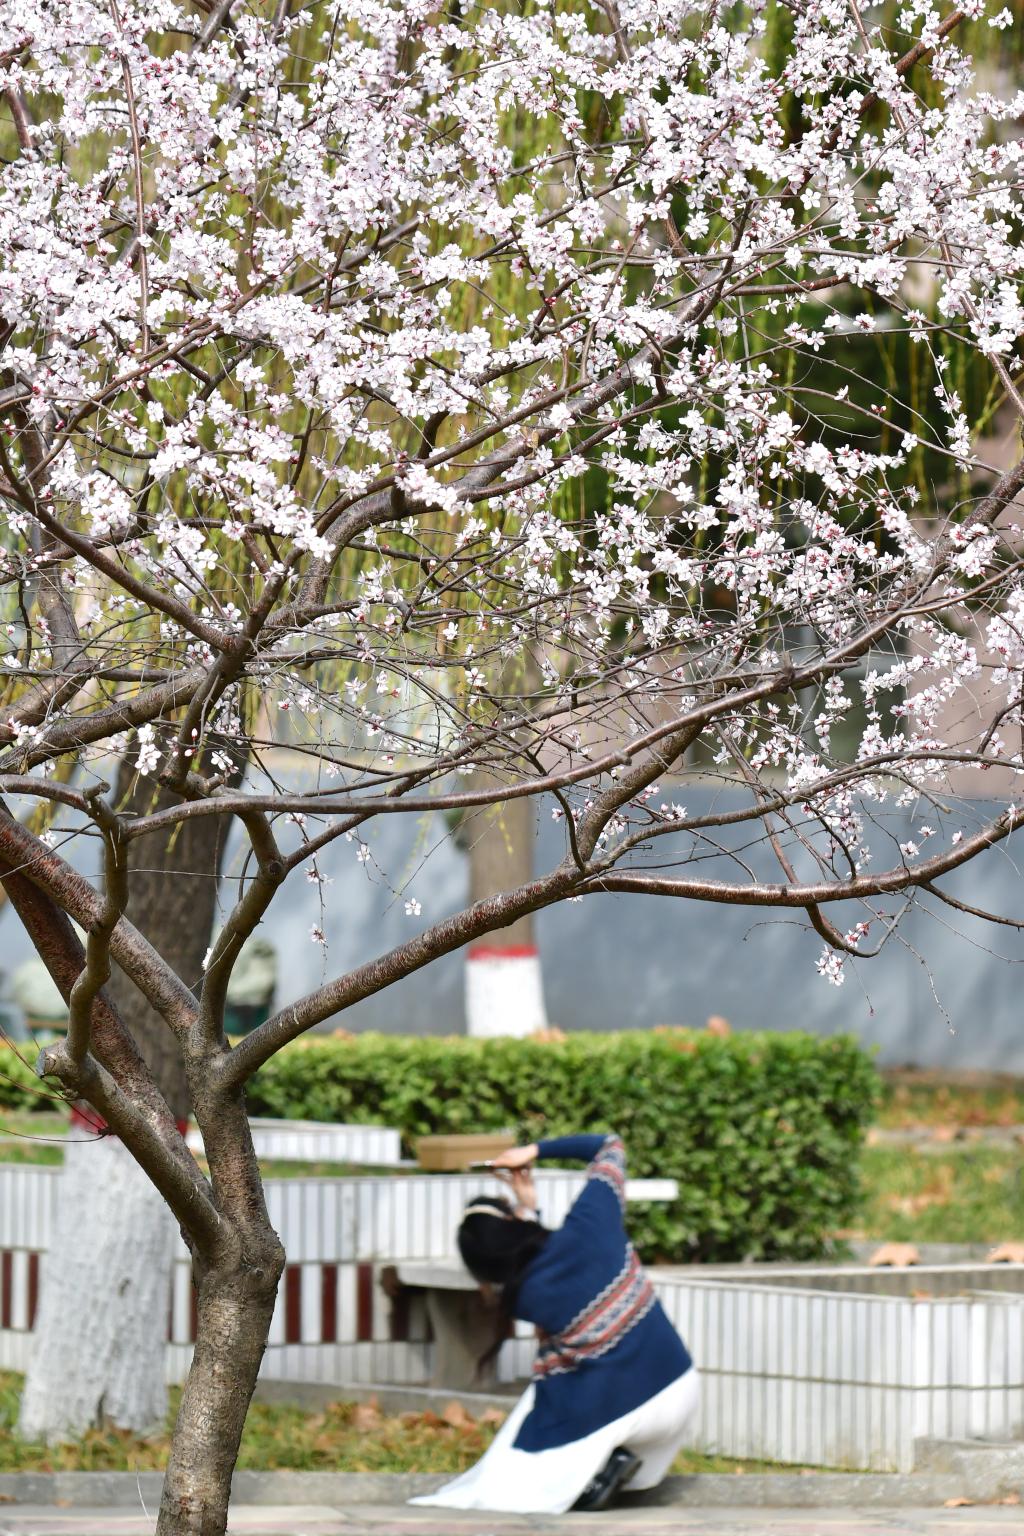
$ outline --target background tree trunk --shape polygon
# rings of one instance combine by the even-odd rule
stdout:
[[[72,1131],[79,1140],[67,1149],[54,1231],[45,1262],[33,1353],[22,1398],[19,1432],[36,1439],[72,1438],[104,1420],[143,1434],[164,1421],[167,1409],[165,1364],[175,1223],[160,1194],[118,1141],[79,1122]],[[212,932],[227,821],[212,817],[187,820],[168,836],[157,834],[130,844],[130,918],[187,984],[196,988]],[[116,965],[107,988],[174,1114],[183,1122],[189,1114],[189,1095],[183,1064],[171,1031]],[[170,801],[122,761],[116,789],[116,803],[145,813]]]
[[[77,1436],[103,1421],[144,1433],[162,1426],[168,1412],[164,1365],[167,1334],[169,1288],[175,1225],[168,1207],[125,1147],[113,1136],[76,1141],[67,1148],[56,1210],[56,1228],[46,1256],[33,1351],[21,1404],[18,1432],[29,1438],[54,1441]]]
[[[467,949],[465,964],[465,1004],[467,1033],[473,1037],[526,1036],[547,1026],[539,952],[536,945],[533,914],[529,914]],[[537,811],[530,798],[518,798],[469,813],[460,826],[460,839],[469,850],[470,901],[474,903],[525,884],[533,878]],[[506,666],[499,687],[511,700],[535,699],[540,683],[540,668],[530,648],[526,647]],[[481,768],[474,774],[473,788],[501,787],[503,780]]]
[[[547,1026],[540,961],[535,939],[532,913],[468,948],[465,964],[465,998],[467,1033],[476,1036],[526,1035]],[[467,815],[460,830],[469,847],[470,900],[474,902],[529,882],[533,875],[536,810],[528,799],[520,798]],[[486,775],[478,771],[473,779],[474,789],[486,782]]]

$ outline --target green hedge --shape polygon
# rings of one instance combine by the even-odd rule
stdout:
[[[315,1036],[286,1048],[260,1071],[248,1090],[251,1114],[387,1125],[400,1128],[408,1146],[421,1134],[511,1129],[524,1139],[612,1127],[625,1137],[631,1175],[678,1179],[679,1198],[669,1206],[633,1206],[632,1233],[645,1257],[674,1260],[811,1259],[826,1251],[830,1232],[849,1223],[859,1202],[858,1153],[879,1092],[875,1066],[852,1038],[766,1033],[720,1037],[683,1029],[610,1034],[573,1034],[557,1041],[379,1036]]]
[[[261,1115],[396,1126],[408,1145],[423,1134],[510,1129],[524,1139],[612,1127],[625,1137],[632,1175],[673,1177],[679,1182],[679,1198],[670,1205],[632,1206],[630,1227],[644,1257],[674,1260],[809,1259],[826,1252],[829,1234],[851,1222],[859,1199],[858,1152],[880,1088],[870,1058],[848,1037],[823,1039],[799,1033],[716,1036],[682,1029],[610,1034],[574,1034],[559,1040],[480,1040],[372,1035],[310,1037],[281,1051],[253,1080],[248,1095],[250,1112]],[[34,1110],[52,1107],[30,1069],[10,1050],[0,1052],[0,1109]]]
[[[17,1049],[5,1045],[0,1036],[0,1109],[17,1110],[21,1112],[45,1111],[54,1109],[52,1086],[42,1083],[29,1063],[38,1053],[38,1046],[31,1042],[19,1042]]]

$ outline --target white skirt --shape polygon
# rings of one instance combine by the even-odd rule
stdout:
[[[699,1374],[693,1366],[684,1375],[638,1407],[582,1439],[535,1453],[516,1448],[513,1442],[534,1401],[534,1385],[527,1388],[483,1457],[469,1470],[433,1494],[409,1500],[414,1505],[524,1513],[562,1513],[569,1510],[615,1449],[624,1445],[642,1461],[628,1485],[630,1492],[653,1488],[666,1476],[682,1444],[699,1402]]]

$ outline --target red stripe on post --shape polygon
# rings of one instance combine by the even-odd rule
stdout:
[[[321,1342],[326,1343],[337,1343],[337,1266],[332,1264],[322,1265],[321,1276]]]
[[[13,1295],[12,1266],[13,1256],[11,1252],[5,1250],[0,1256],[0,1327],[7,1329],[11,1328]]]
[[[28,1258],[28,1327],[30,1331],[34,1328],[37,1310],[39,1277],[39,1253],[30,1251]]]
[[[373,1337],[373,1309],[374,1305],[373,1286],[373,1264],[364,1263],[357,1266],[357,1305],[356,1334],[358,1342],[371,1342]]]
[[[410,1293],[406,1287],[401,1287],[393,1298],[391,1306],[391,1324],[390,1331],[392,1340],[399,1342],[408,1342],[410,1327]]]
[[[301,1268],[297,1265],[288,1265],[285,1270],[285,1343],[292,1344],[301,1342]]]
[[[495,945],[481,944],[468,947],[467,956],[468,960],[489,960],[525,958],[536,958],[539,952],[535,946],[512,946],[504,947]]]

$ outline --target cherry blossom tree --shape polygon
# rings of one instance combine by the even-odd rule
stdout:
[[[894,19],[857,0],[759,0],[728,10],[709,0],[502,0],[475,8],[393,0],[9,0],[0,19],[0,475],[5,692],[0,727],[0,878],[69,1005],[67,1040],[43,1052],[39,1073],[100,1114],[167,1202],[193,1253],[199,1324],[157,1525],[162,1536],[224,1532],[230,1477],[283,1269],[244,1115],[245,1082],[275,1052],[360,999],[551,904],[606,891],[802,913],[826,981],[877,950],[921,895],[963,909],[944,879],[1019,828],[1024,649],[1020,522],[1024,459],[992,451],[993,431],[1020,424],[1022,92],[975,68],[974,47],[1012,24],[1011,10],[910,0]],[[409,939],[343,975],[331,973],[332,905],[316,856],[338,838],[367,859],[375,820],[525,801],[564,829],[560,862],[443,918],[408,898]],[[234,900],[196,990],[131,922],[132,850],[202,817],[239,825],[246,853]],[[321,891],[324,983],[232,1046],[222,1026],[227,983],[243,942],[304,877]],[[106,983],[116,967],[161,1017],[182,1061],[210,1175],[191,1156]],[[697,816],[676,779],[713,773],[724,794]],[[110,764],[125,753],[153,795],[112,796]],[[87,880],[64,854],[68,837],[95,851],[98,874]],[[61,811],[46,838],[20,819],[34,800]],[[963,793],[968,769],[994,789],[982,807]]]

